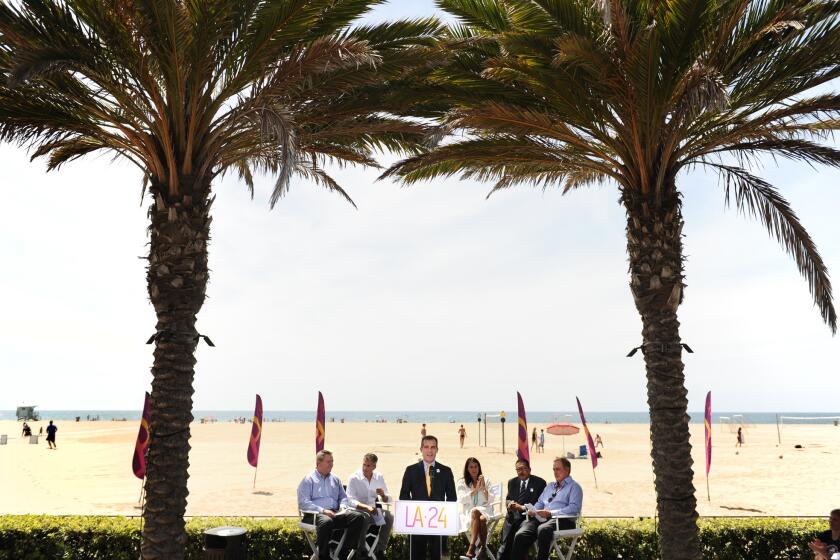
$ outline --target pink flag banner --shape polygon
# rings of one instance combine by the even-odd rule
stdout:
[[[316,416],[316,426],[315,443],[316,453],[324,449],[325,441],[325,409],[323,395],[319,390],[318,397],[318,402]]]
[[[710,390],[707,394],[705,404],[705,412],[704,416],[705,420],[705,447],[706,469],[707,478],[709,473],[712,459],[712,431],[711,424],[712,420],[711,409],[711,393]]]
[[[518,411],[518,442],[517,457],[520,459],[524,459],[530,463],[528,436],[526,413],[522,397],[518,391],[517,393]]]
[[[576,397],[577,404],[581,421],[583,426],[587,441],[588,451],[592,464],[593,469],[597,468],[598,460],[593,439],[587,425],[580,400]]]
[[[252,425],[252,429],[247,450],[247,459],[249,464],[256,468],[258,464],[263,416],[263,407],[261,398],[257,393],[255,408]]]
[[[144,479],[146,470],[146,453],[149,446],[150,436],[150,395],[146,391],[140,426],[136,442],[132,463],[132,467],[134,475],[141,480]]]

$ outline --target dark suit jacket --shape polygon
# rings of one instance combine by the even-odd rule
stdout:
[[[455,481],[450,468],[438,462],[432,467],[431,496],[427,492],[424,468],[424,463],[421,461],[407,467],[405,471],[399,496],[399,500],[457,501]]]
[[[535,504],[547,485],[546,480],[532,474],[528,480],[528,497],[525,503]],[[508,481],[506,500],[517,501],[520,491],[520,485],[521,481],[517,476]],[[507,517],[512,521],[519,518],[522,514],[516,511],[508,511]]]

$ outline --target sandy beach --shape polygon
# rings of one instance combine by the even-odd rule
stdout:
[[[706,498],[702,425],[691,426],[699,514],[703,515],[786,515],[823,516],[840,505],[835,490],[840,484],[840,428],[829,425],[784,426],[781,446],[777,446],[776,425],[755,425],[746,430],[746,446],[735,449],[735,436],[726,425],[714,427],[713,465],[710,477],[711,503]],[[9,434],[8,444],[0,447],[0,514],[112,514],[137,515],[141,482],[132,475],[131,460],[138,422],[58,422],[58,450],[49,451],[43,437],[37,446],[20,437],[20,422],[1,421],[0,434]],[[256,489],[252,488],[254,469],[247,464],[245,454],[251,423],[193,424],[188,515],[242,515],[275,516],[297,514],[295,489],[300,479],[314,468],[313,423],[267,422],[264,427]],[[647,424],[591,424],[591,431],[602,436],[605,446],[597,471],[597,490],[589,461],[574,460],[572,475],[584,488],[584,516],[652,516],[655,506]],[[335,473],[344,480],[360,466],[362,455],[369,450],[380,455],[379,467],[393,493],[397,495],[404,467],[417,459],[420,424],[327,423],[326,447],[335,453]],[[477,447],[476,425],[468,425],[465,449],[458,449],[457,424],[429,424],[429,433],[441,438],[440,461],[460,473],[467,456],[478,456],[487,477],[498,483],[513,477],[515,435],[512,425],[506,428],[506,454],[501,453],[501,434],[497,425],[489,428],[490,447]],[[546,454],[532,453],[533,473],[549,479],[552,458],[562,452],[562,438],[546,435]],[[580,435],[565,438],[566,451],[575,451],[584,439]],[[32,422],[35,432],[46,422]]]

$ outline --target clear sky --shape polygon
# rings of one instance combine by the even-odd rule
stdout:
[[[484,200],[489,186],[455,179],[405,188],[376,178],[376,171],[344,170],[335,173],[359,205],[359,211],[318,187],[298,181],[273,212],[267,209],[271,180],[261,181],[254,201],[233,176],[217,182],[210,259],[211,279],[198,327],[217,347],[198,346],[194,402],[198,409],[248,409],[259,391],[268,410],[314,408],[317,390],[322,390],[331,409],[437,410],[512,409],[519,389],[530,410],[571,410],[578,394],[590,411],[646,411],[643,359],[623,357],[640,342],[640,324],[628,287],[623,214],[614,185],[562,196],[558,190],[513,189]],[[30,164],[24,150],[2,145],[3,201],[0,210],[0,372],[0,410],[31,402],[47,409],[137,409],[150,385],[151,346],[143,344],[154,331],[155,317],[145,289],[146,201],[140,204],[140,177],[133,169],[106,156],[91,157],[46,175],[42,161]],[[696,173],[678,177],[685,200],[686,301],[680,310],[683,338],[697,353],[685,356],[691,410],[700,410],[707,390],[713,391],[717,411],[838,411],[836,374],[840,347],[820,318],[795,264],[758,224],[724,208],[723,191],[715,178]],[[794,164],[771,164],[760,173],[782,189],[811,233],[831,271],[840,275],[839,172]],[[373,19],[433,14],[430,1],[398,2],[378,8]]]

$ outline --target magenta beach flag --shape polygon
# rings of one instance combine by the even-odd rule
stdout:
[[[146,452],[149,446],[150,434],[150,395],[146,391],[140,426],[136,442],[132,463],[132,468],[135,476],[140,479],[144,479],[146,470]]]
[[[707,394],[705,404],[705,446],[706,468],[706,475],[708,476],[710,469],[712,457],[712,433],[711,424],[712,420],[711,411],[711,394],[710,390]]]
[[[315,441],[316,453],[324,449],[325,439],[325,409],[323,395],[319,390],[318,397],[318,401],[316,417],[316,428]]]
[[[711,411],[711,391],[707,392],[704,414],[705,436],[705,449],[707,497],[710,502],[709,480],[708,476],[710,471],[712,456],[712,433],[711,424],[712,420]]]
[[[527,426],[526,413],[522,397],[518,391],[517,393],[518,409],[518,442],[517,457],[520,459],[524,459],[530,463],[528,439],[528,431]]]
[[[249,464],[254,467],[258,466],[259,451],[260,447],[261,435],[263,416],[263,407],[261,398],[257,393],[255,408],[252,425],[252,429],[247,450],[247,459]]]
[[[576,397],[577,404],[581,421],[583,426],[587,441],[588,450],[592,464],[594,470],[597,466],[598,462],[593,439],[587,425],[579,398]]]

